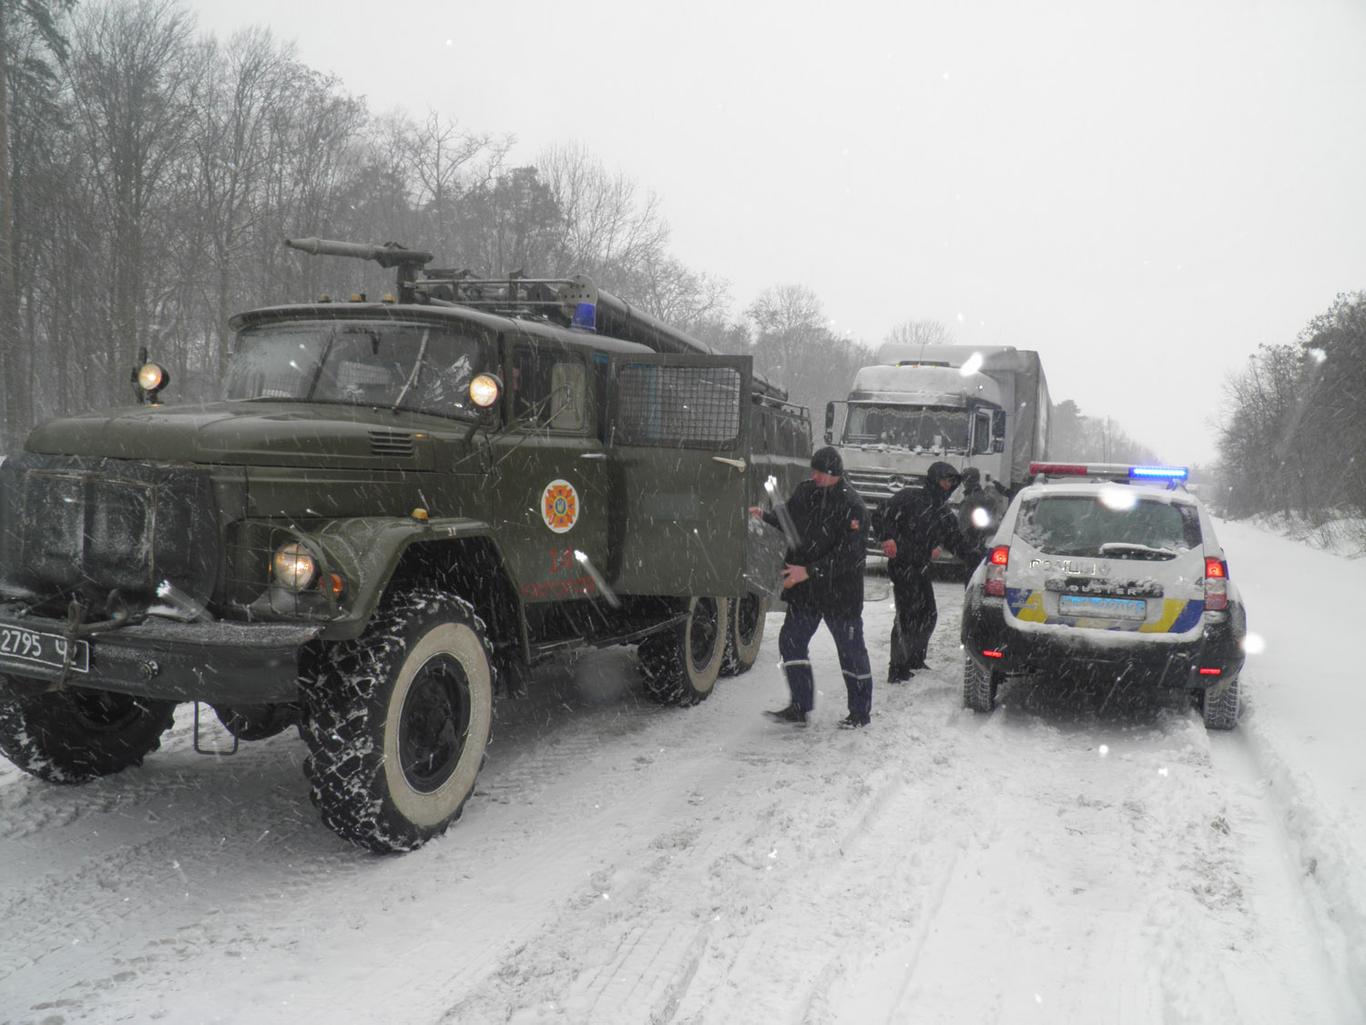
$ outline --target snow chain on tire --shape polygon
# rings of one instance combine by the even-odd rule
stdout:
[[[695,597],[690,601],[688,618],[682,625],[648,637],[639,645],[638,652],[645,693],[654,700],[667,705],[690,706],[708,699],[720,674],[728,630],[729,601],[723,598]]]
[[[380,853],[412,850],[445,831],[460,816],[482,763],[491,728],[494,675],[492,649],[473,607],[453,594],[427,588],[405,591],[386,598],[359,639],[330,646],[315,673],[302,679],[306,709],[302,731],[311,751],[304,764],[313,800],[328,827],[357,846]]]
[[[141,764],[145,756],[159,748],[162,734],[172,726],[176,703],[86,688],[68,689],[0,699],[0,750],[18,767],[45,781],[66,784],[82,783]]]
[[[746,673],[755,664],[761,648],[769,602],[768,597],[749,591],[741,599],[732,599],[729,603],[729,626],[721,670],[721,676],[732,676]]]

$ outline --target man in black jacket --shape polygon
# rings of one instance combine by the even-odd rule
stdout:
[[[925,659],[929,641],[937,622],[937,610],[929,567],[936,549],[944,546],[965,561],[974,558],[945,502],[961,480],[958,471],[946,462],[935,462],[928,468],[926,486],[902,488],[883,510],[882,548],[889,561],[887,570],[892,581],[896,615],[892,631],[888,683],[901,683],[910,679],[916,669],[926,668]]]
[[[863,633],[862,615],[867,517],[863,500],[842,479],[842,462],[836,449],[827,446],[813,454],[811,479],[802,482],[780,509],[766,512],[753,506],[750,513],[788,531],[790,544],[783,573],[783,598],[787,603],[786,616],[779,637],[779,649],[791,696],[788,707],[766,714],[779,721],[804,725],[814,705],[814,683],[808,643],[823,620],[834,638],[847,689],[849,714],[839,725],[858,728],[870,723],[872,695],[872,675]]]
[[[968,467],[963,471],[962,478],[963,497],[959,507],[958,525],[965,544],[971,550],[983,550],[988,540],[993,537],[1008,504],[1005,495],[993,480],[985,487],[981,484],[981,471],[975,467]]]

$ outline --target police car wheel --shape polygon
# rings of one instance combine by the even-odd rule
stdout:
[[[729,627],[721,671],[722,676],[738,675],[748,671],[755,664],[761,648],[769,602],[768,598],[755,592],[748,592],[742,597],[729,602]]]
[[[145,756],[159,747],[162,734],[172,725],[176,703],[87,688],[71,688],[59,691],[0,698],[0,749],[16,766],[45,781],[66,784],[82,783],[141,764]]]
[[[648,637],[639,644],[638,653],[645,694],[662,704],[688,706],[701,702],[709,697],[720,674],[728,634],[729,602],[724,598],[696,597],[690,600],[688,619],[681,625]]]
[[[1208,730],[1232,730],[1236,725],[1240,707],[1239,678],[1235,676],[1223,684],[1203,692],[1200,699],[1200,705],[1204,724]]]
[[[990,671],[980,665],[968,655],[964,655],[963,702],[965,707],[980,713],[990,713],[994,708],[1000,683],[1004,681],[1004,673]]]
[[[380,853],[411,850],[443,832],[460,816],[483,760],[491,729],[494,674],[492,653],[481,623],[470,605],[452,594],[421,588],[386,599],[359,640],[332,645],[315,673],[303,680],[307,709],[302,730],[311,752],[305,763],[313,801],[330,829],[359,847]]]

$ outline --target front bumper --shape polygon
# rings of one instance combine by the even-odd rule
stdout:
[[[1211,620],[1207,616],[1194,640],[1173,642],[1160,635],[1084,630],[1064,627],[1024,630],[1011,625],[1006,616],[1004,601],[984,599],[978,589],[970,587],[964,607],[961,636],[966,653],[987,670],[1009,674],[1037,673],[1080,676],[1120,673],[1149,681],[1154,688],[1181,688],[1200,690],[1216,687],[1238,676],[1245,658],[1242,646],[1245,619],[1240,607],[1233,607],[1223,619]],[[1201,675],[1200,669],[1219,670],[1218,674]],[[1000,657],[984,656],[986,650],[1000,652]]]
[[[243,705],[296,701],[301,650],[321,633],[322,625],[222,622],[186,623],[150,618],[142,622],[82,637],[89,645],[89,666],[86,672],[33,662],[0,652],[0,675],[49,684],[95,688],[157,699]],[[32,631],[65,636],[68,626],[64,621],[24,615],[21,606],[0,605],[0,629]]]

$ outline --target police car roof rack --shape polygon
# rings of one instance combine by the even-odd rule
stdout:
[[[1078,463],[1032,462],[1029,467],[1029,473],[1036,483],[1051,481],[1083,480],[1133,484],[1164,485],[1171,491],[1185,484],[1189,475],[1189,469],[1183,466],[1139,465],[1123,463]]]

